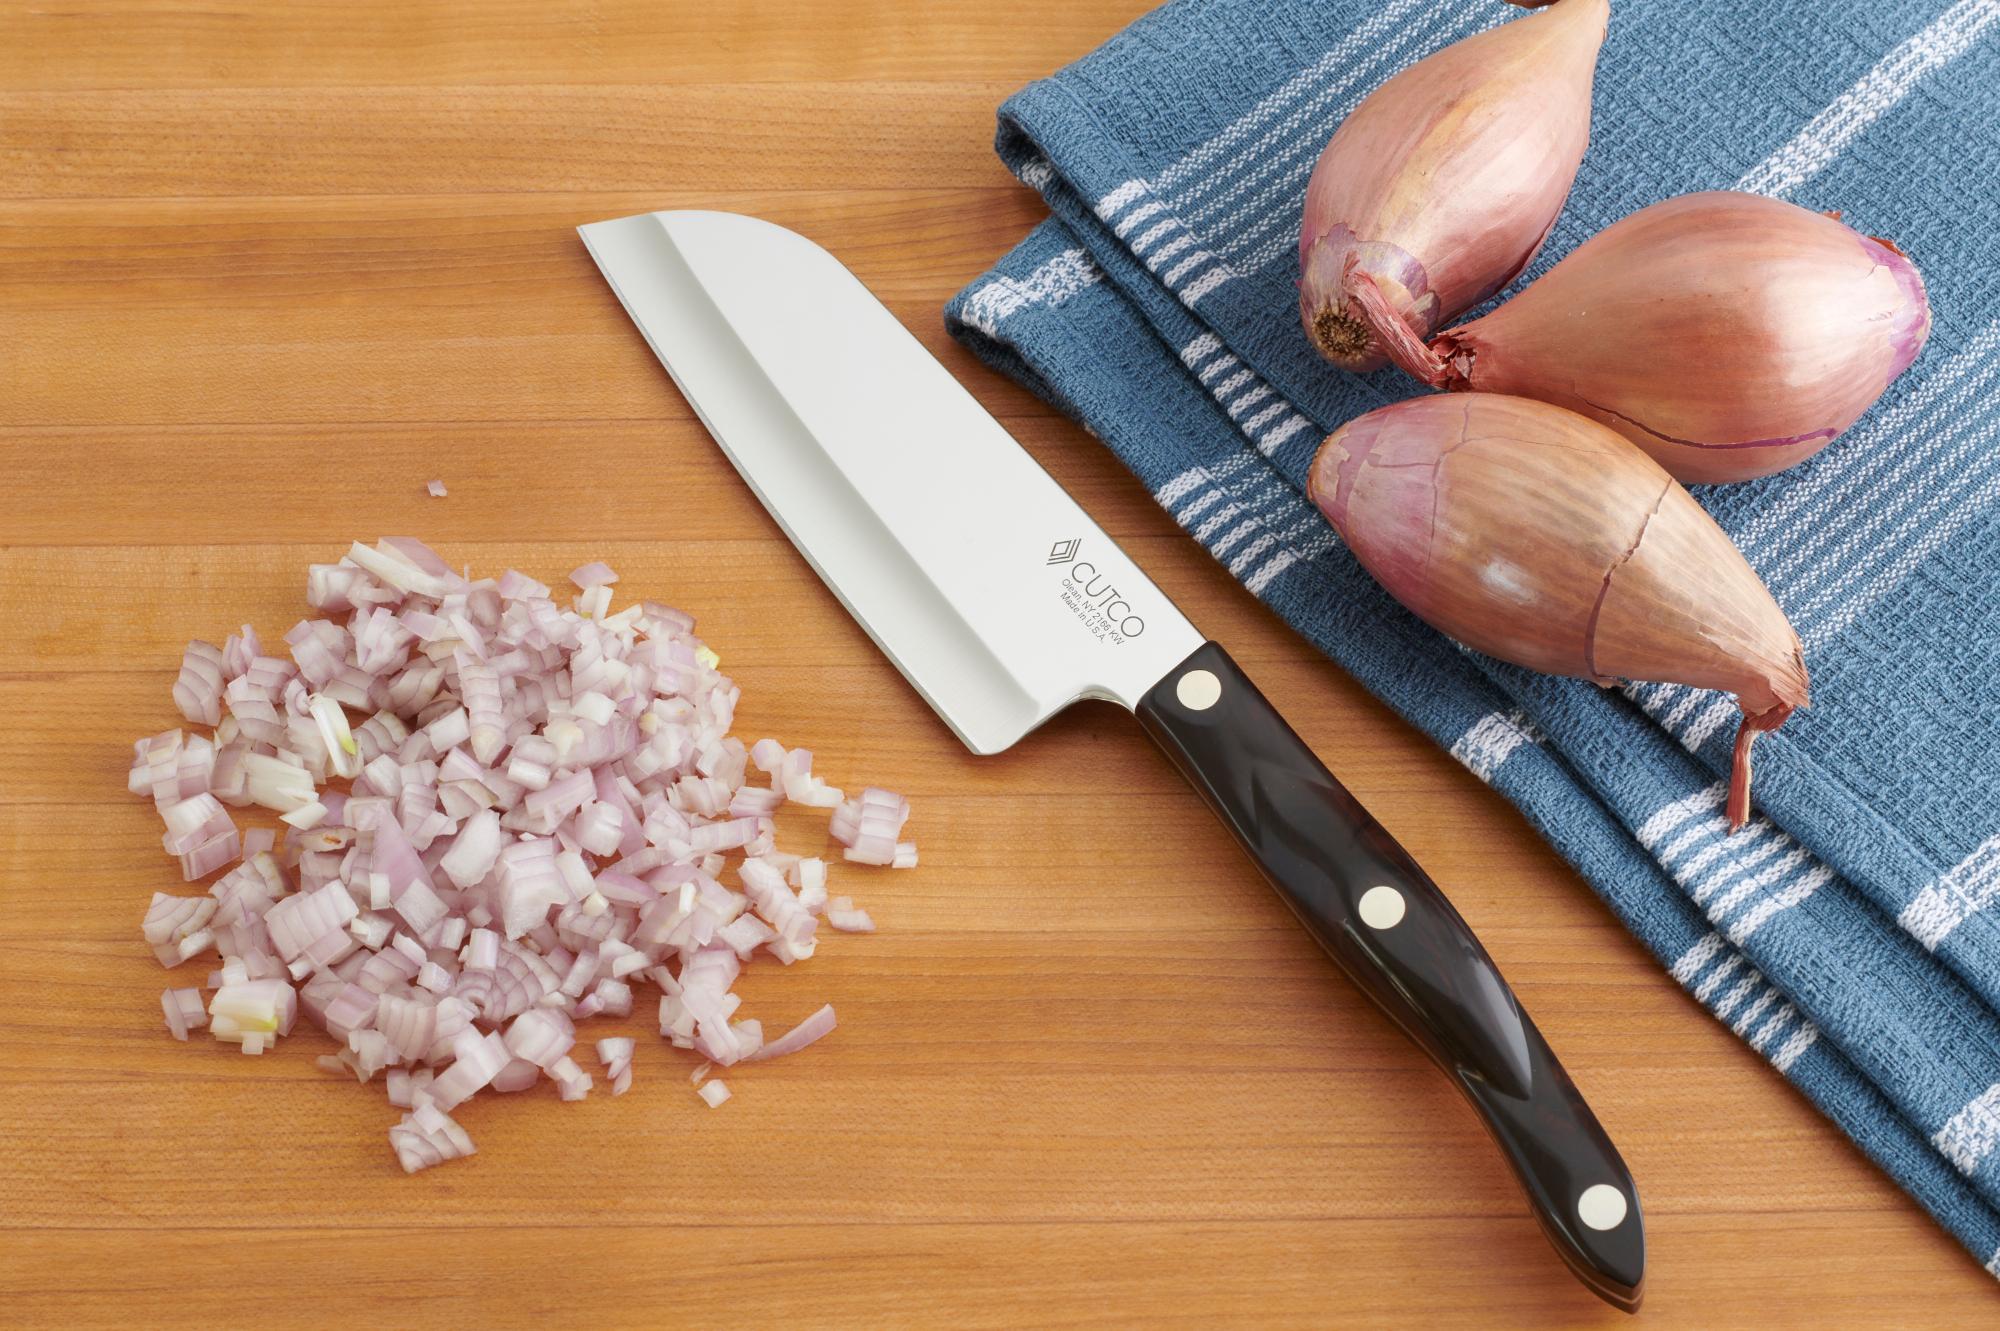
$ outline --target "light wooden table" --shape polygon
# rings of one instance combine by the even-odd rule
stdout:
[[[1137,16],[1145,1],[347,0],[71,3],[0,5],[0,1146],[0,1323],[19,1327],[1385,1325],[1616,1325],[1557,1264],[1471,1114],[1321,957],[1132,723],[1081,707],[997,759],[970,759],[838,610],[709,444],[588,263],[573,225],[653,207],[704,205],[767,214],[839,252],[1285,708],[1336,770],[1449,889],[1593,1102],[1641,1182],[1652,1246],[1646,1321],[1667,1327],[1993,1324],[1993,1282],[1765,1065],[1683,996],[1513,811],[1284,630],[1183,536],[1090,438],[976,364],[942,335],[938,308],[1041,214],[989,152],[994,105]],[[694,611],[744,689],[743,730],[810,745],[835,780],[872,779],[912,793],[923,868],[847,879],[883,927],[791,970],[759,965],[742,984],[752,1010],[782,1024],[831,999],[843,1025],[821,1049],[735,1077],[736,1100],[710,1113],[687,1090],[688,1056],[643,1038],[633,1093],[565,1107],[543,1092],[469,1106],[479,1157],[407,1180],[392,1165],[382,1098],[315,1069],[324,1037],[302,1032],[260,1060],[165,1036],[137,924],[152,890],[177,886],[150,809],[122,792],[129,740],[175,723],[167,692],[181,643],[251,620],[274,636],[301,615],[304,564],[378,533],[417,533],[486,570],[512,563],[546,578],[602,556],[639,592]]]

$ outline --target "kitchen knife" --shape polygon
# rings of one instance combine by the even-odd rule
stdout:
[[[977,755],[1001,752],[1072,701],[1103,698],[1130,711],[1221,818],[1317,941],[1458,1086],[1502,1149],[1550,1242],[1591,1290],[1628,1312],[1640,1304],[1645,1242],[1635,1186],[1615,1148],[1467,925],[1419,866],[1341,785],[1218,644],[1206,640],[1121,550],[841,263],[812,242],[758,218],[678,210],[583,225],[587,248],[629,314],[727,456],[821,578],[956,735]]]

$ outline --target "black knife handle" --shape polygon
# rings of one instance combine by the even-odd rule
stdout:
[[[1348,974],[1449,1076],[1476,1110],[1514,1169],[1546,1234],[1578,1277],[1612,1305],[1633,1312],[1640,1302],[1644,1262],[1643,1224],[1634,1183],[1614,1146],[1466,923],[1421,868],[1340,784],[1218,644],[1209,641],[1147,693],[1136,712],[1147,730],[1223,820],[1311,933]]]

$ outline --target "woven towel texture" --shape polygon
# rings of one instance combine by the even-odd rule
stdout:
[[[1757,567],[1805,640],[1815,705],[1758,745],[1757,819],[1728,837],[1720,806],[1736,712],[1729,698],[1669,685],[1609,690],[1538,676],[1459,649],[1399,609],[1357,565],[1303,495],[1306,468],[1321,437],[1353,415],[1416,391],[1392,370],[1359,379],[1326,367],[1296,325],[1297,233],[1305,185],[1325,138],[1361,98],[1400,68],[1473,31],[1530,17],[1495,0],[1175,0],[1001,107],[998,151],[1047,200],[1052,217],[949,304],[950,326],[984,358],[1085,422],[1246,588],[1523,810],[1685,987],[1824,1110],[1998,1276],[2000,1269],[2000,407],[2000,0],[1897,0],[1822,7],[1753,0],[1616,3],[1596,82],[1592,145],[1568,204],[1530,279],[1606,224],[1660,198],[1700,189],[1740,187],[1843,213],[1861,231],[1895,238],[1926,273],[1936,325],[1920,361],[1860,423],[1808,464],[1762,481],[1695,492]]]

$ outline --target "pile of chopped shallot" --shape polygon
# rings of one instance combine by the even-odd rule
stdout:
[[[820,919],[839,930],[872,931],[868,914],[829,892],[826,860],[777,850],[773,815],[785,801],[832,810],[829,832],[851,862],[913,868],[916,846],[899,838],[910,809],[903,797],[870,787],[851,800],[812,773],[812,753],[763,739],[748,748],[729,733],[739,693],[683,613],[649,601],[611,611],[613,571],[599,562],[575,570],[569,606],[520,572],[473,581],[413,538],[389,538],[308,570],[308,601],[318,612],[285,634],[291,658],[267,654],[249,625],[218,647],[191,642],[172,693],[181,713],[214,733],[170,731],[136,743],[129,789],[152,797],[165,823],[164,846],[190,883],[231,865],[200,897],[156,893],[144,922],[145,939],[169,968],[213,952],[222,960],[205,985],[164,991],[165,1024],[182,1041],[196,1028],[256,1055],[290,1032],[300,1008],[344,1047],[321,1063],[366,1082],[382,1074],[390,1104],[407,1111],[388,1137],[406,1172],[471,1154],[474,1145],[449,1113],[480,1090],[521,1091],[547,1076],[565,1101],[584,1098],[594,1081],[573,1056],[581,1019],[631,1014],[639,979],[659,987],[661,1034],[706,1058],[692,1079],[711,1108],[730,1096],[711,1068],[793,1053],[835,1028],[831,1005],[768,1042],[730,987],[759,949],[786,964],[812,956]],[[594,1050],[615,1095],[631,1084],[633,1041],[606,1037]],[[274,809],[288,830],[238,829],[226,806]]]

